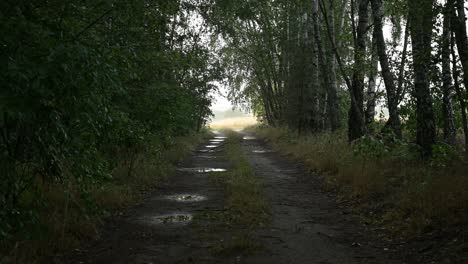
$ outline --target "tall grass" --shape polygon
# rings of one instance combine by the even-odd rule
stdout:
[[[283,128],[272,128],[265,127],[254,130],[256,134],[269,142],[280,151],[288,154],[294,159],[304,163],[307,168],[324,176],[327,189],[338,189],[341,197],[355,202],[356,208],[362,213],[366,213],[376,224],[380,224],[399,235],[413,236],[422,234],[431,230],[443,231],[450,230],[456,230],[468,224],[468,167],[460,160],[449,159],[426,161],[420,160],[415,153],[412,145],[396,146],[382,151],[383,155],[376,155],[380,150],[371,147],[367,152],[360,151],[358,146],[348,144],[344,132],[318,134],[309,136],[299,136]]]

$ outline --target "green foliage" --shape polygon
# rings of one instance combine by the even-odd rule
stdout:
[[[385,159],[404,160],[408,161],[417,160],[419,157],[418,146],[398,139],[392,134],[383,134],[381,137],[365,136],[358,140],[353,142],[352,146],[353,154],[362,158],[372,160],[380,159],[387,158]]]
[[[356,155],[374,159],[376,158],[380,158],[388,155],[390,151],[383,141],[384,140],[378,139],[370,136],[366,136],[362,138],[353,143],[353,153]]]
[[[3,172],[0,187],[0,240],[16,240],[18,232],[35,219],[40,206],[25,202],[26,196],[40,204],[40,189],[53,184],[77,183],[83,200],[92,187],[112,181],[111,173],[122,163],[133,164],[139,153],[148,152],[161,155],[162,150],[171,145],[176,137],[187,135],[202,128],[210,116],[211,92],[217,88],[211,84],[220,78],[219,64],[200,36],[200,31],[188,21],[198,12],[195,6],[168,0],[149,2],[144,0],[132,1],[52,1],[5,1],[0,4],[0,53],[4,61],[0,73],[2,88],[0,92],[0,168]]]
[[[460,152],[454,147],[448,144],[444,143],[440,143],[432,145],[432,150],[431,165],[435,167],[442,168],[446,167],[450,165],[455,162],[462,162],[462,158]]]

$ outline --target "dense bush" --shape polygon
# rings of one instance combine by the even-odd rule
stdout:
[[[0,2],[0,53],[3,60],[0,71],[0,167],[2,178],[0,182],[0,239],[13,239],[26,223],[36,219],[39,208],[41,187],[56,184],[78,186],[81,198],[86,199],[87,190],[92,186],[110,180],[112,170],[123,163],[131,167],[140,151],[160,152],[174,141],[175,137],[187,135],[201,128],[210,116],[210,92],[215,88],[211,83],[219,78],[217,63],[199,36],[198,29],[192,28],[189,19],[196,16],[196,7],[177,1],[77,1],[18,1]]]

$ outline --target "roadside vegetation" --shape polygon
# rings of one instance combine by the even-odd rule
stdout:
[[[325,189],[338,191],[341,199],[354,208],[362,217],[363,222],[370,223],[381,228],[393,238],[402,237],[409,239],[422,236],[450,238],[447,244],[455,244],[458,253],[466,252],[468,244],[464,239],[467,234],[465,228],[468,224],[468,164],[462,162],[463,155],[444,144],[436,145],[431,160],[425,160],[420,157],[417,147],[413,144],[395,141],[390,143],[384,138],[363,138],[350,145],[347,141],[345,131],[305,136],[301,136],[284,128],[259,127],[254,129],[257,135],[270,143],[278,150],[289,155],[293,159],[305,165],[312,173],[311,177],[323,176]]]
[[[0,92],[0,262],[5,263],[4,256],[13,261],[34,262],[33,256],[49,257],[75,245],[77,241],[95,236],[97,223],[101,216],[128,205],[138,198],[139,188],[148,188],[170,173],[172,162],[194,143],[211,115],[211,92],[217,88],[211,83],[219,79],[219,64],[213,50],[208,48],[199,37],[200,29],[190,22],[199,12],[192,6],[182,5],[180,1],[165,0],[152,3],[145,1],[90,1],[73,0],[69,1],[1,1],[0,6],[0,50],[3,60],[0,78],[2,85]]]

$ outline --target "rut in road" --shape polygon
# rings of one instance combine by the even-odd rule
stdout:
[[[252,235],[254,240],[262,245],[261,249],[248,253],[234,250],[225,256],[215,249],[224,241],[236,236],[239,230],[226,228],[218,219],[208,219],[196,216],[225,210],[224,191],[222,187],[213,183],[209,178],[210,171],[229,170],[232,165],[225,156],[223,135],[218,135],[206,143],[179,165],[176,175],[166,184],[158,188],[154,194],[139,205],[128,211],[126,215],[109,223],[105,229],[101,240],[94,243],[70,257],[66,263],[312,263],[404,263],[395,259],[372,239],[368,239],[367,231],[351,216],[338,207],[333,198],[321,191],[319,178],[311,176],[279,154],[268,149],[262,141],[250,136],[245,136],[241,143],[244,153],[263,183],[263,192],[269,205],[270,222],[266,227],[255,230]]]

